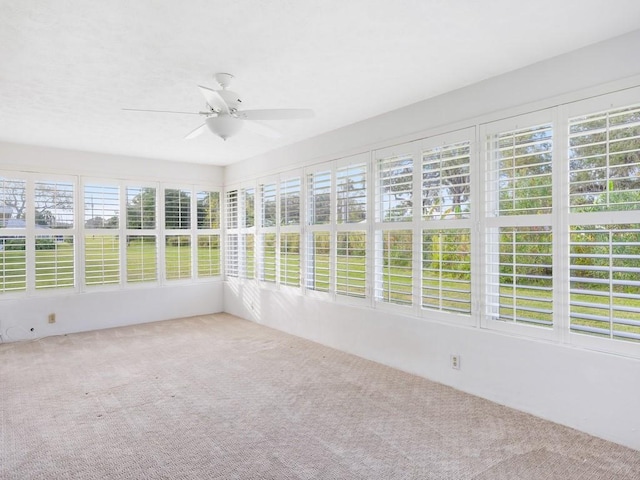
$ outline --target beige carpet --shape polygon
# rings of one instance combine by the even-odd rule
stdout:
[[[28,343],[0,345],[0,479],[109,479],[450,479],[496,480],[505,479],[602,479],[631,480],[640,478],[640,453],[392,369],[227,315],[221,314],[50,338]]]

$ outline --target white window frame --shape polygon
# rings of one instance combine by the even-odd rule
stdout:
[[[332,248],[330,262],[332,288],[331,292],[333,300],[341,304],[345,304],[371,307],[373,303],[372,293],[373,251],[373,222],[372,218],[374,210],[373,195],[373,171],[370,152],[364,152],[342,158],[334,161],[332,178],[333,192],[332,220],[331,224],[333,228],[331,236]],[[365,293],[363,297],[351,296],[337,292],[337,238],[339,234],[349,232],[365,232],[366,237],[365,284],[364,289]],[[337,223],[338,195],[338,173],[341,169],[364,166],[366,170],[364,175],[366,183],[365,188],[365,201],[366,213],[364,221],[356,223]]]
[[[553,340],[557,338],[561,323],[555,309],[559,278],[558,269],[553,263],[557,258],[557,243],[562,235],[557,225],[558,205],[554,202],[558,199],[557,182],[554,178],[552,186],[552,213],[529,215],[508,215],[498,216],[497,211],[497,199],[492,197],[499,195],[499,189],[493,185],[498,181],[492,177],[493,171],[489,167],[493,161],[491,149],[487,145],[489,136],[549,123],[552,129],[552,172],[557,175],[555,168],[558,163],[559,151],[561,139],[557,136],[558,130],[554,108],[539,111],[480,125],[479,141],[480,177],[483,181],[477,197],[485,200],[480,222],[480,234],[476,241],[482,248],[483,254],[480,258],[479,272],[482,276],[480,280],[482,299],[481,308],[476,312],[480,317],[480,324],[484,328],[549,340]],[[498,265],[499,252],[491,250],[490,245],[499,245],[498,233],[490,233],[502,227],[534,227],[538,226],[550,226],[553,242],[551,255],[553,272],[552,281],[554,287],[550,305],[553,310],[553,326],[543,327],[530,324],[502,321],[489,312],[491,304],[499,304],[499,300],[493,300],[492,296],[497,298],[498,292],[490,291],[489,275],[499,276],[499,271],[489,271],[489,265]],[[492,242],[488,241],[488,235],[495,235],[496,239]],[[496,260],[490,261],[492,257]]]
[[[414,282],[418,287],[417,296],[415,300],[420,317],[443,322],[472,326],[479,326],[478,308],[481,303],[480,290],[477,279],[479,270],[476,261],[481,255],[481,251],[478,247],[478,221],[482,208],[482,203],[478,201],[479,175],[479,169],[476,126],[432,136],[421,140],[417,144],[419,150],[417,160],[419,166],[417,176],[419,201],[414,201],[416,208],[414,226],[415,246],[418,256],[416,273],[414,271]],[[422,240],[423,232],[429,230],[458,230],[465,229],[469,230],[471,240],[470,253],[470,290],[471,312],[467,314],[453,312],[422,307],[422,291],[423,287],[422,268]],[[423,159],[424,152],[440,147],[444,147],[468,142],[470,161],[469,169],[470,185],[470,214],[468,218],[441,219],[424,219],[422,205]]]
[[[123,213],[121,221],[121,226],[123,233],[125,247],[124,269],[122,283],[128,288],[140,288],[151,287],[159,285],[164,277],[164,257],[160,256],[161,245],[165,245],[162,232],[163,228],[164,217],[159,217],[159,209],[161,190],[159,183],[129,180],[123,183],[121,196]],[[154,236],[156,240],[156,280],[152,281],[129,282],[127,276],[128,254],[126,246],[128,236]],[[127,210],[128,198],[127,190],[130,188],[141,188],[139,189],[152,188],[155,190],[155,228],[148,228],[132,229],[128,227],[128,212]]]
[[[621,224],[640,223],[640,210],[606,211],[589,213],[581,212],[569,212],[569,183],[568,138],[569,120],[575,117],[594,114],[640,104],[640,87],[636,87],[566,104],[561,107],[559,115],[564,134],[563,143],[563,178],[568,180],[560,183],[559,188],[564,199],[562,221],[563,234],[568,238],[570,225],[586,225],[602,223],[609,224]],[[580,347],[632,356],[640,357],[640,345],[636,342],[612,338],[597,337],[571,331],[570,321],[569,264],[569,239],[567,238],[562,251],[564,259],[562,285],[562,295],[561,299],[563,310],[564,328],[562,337],[564,342]]]
[[[303,266],[304,292],[311,297],[335,299],[335,280],[334,276],[335,270],[335,222],[336,218],[335,209],[336,204],[335,173],[335,162],[331,161],[306,168],[304,174],[304,183],[306,195],[306,206],[304,220],[304,243],[306,247],[304,251],[305,262]],[[316,290],[310,286],[313,269],[310,263],[314,261],[314,254],[312,237],[319,232],[327,232],[329,236],[328,290]],[[311,212],[313,206],[312,197],[314,191],[309,184],[316,174],[329,174],[329,223],[312,223],[313,216]]]
[[[374,276],[370,276],[373,282],[371,289],[373,304],[376,309],[386,310],[418,316],[421,295],[420,291],[421,285],[420,281],[416,281],[421,270],[421,248],[418,243],[421,236],[416,234],[418,221],[422,214],[421,203],[421,183],[422,173],[420,149],[420,141],[418,140],[372,151],[371,170],[372,187],[368,190],[375,209],[371,210],[374,215],[370,245],[372,270]],[[383,291],[382,248],[383,236],[386,231],[406,231],[412,231],[411,289],[413,293],[411,305],[399,304],[384,300],[378,292]],[[401,221],[385,221],[383,217],[385,209],[383,203],[381,191],[380,165],[382,161],[389,160],[394,158],[411,158],[411,218]],[[419,175],[416,172],[419,165]]]

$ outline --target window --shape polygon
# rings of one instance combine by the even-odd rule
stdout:
[[[175,280],[192,278],[192,270],[191,211],[191,191],[184,189],[164,188],[165,238],[165,279],[170,280]]]
[[[84,189],[85,219],[85,228],[90,229],[117,229],[119,226],[120,209],[119,200],[119,187],[116,185],[97,185],[87,184]]]
[[[84,188],[85,266],[85,285],[116,284],[120,282],[120,256],[119,235],[112,232],[119,228],[120,211],[119,192],[119,186],[113,185],[86,184]]]
[[[221,226],[220,221],[220,192],[213,190],[197,190],[177,188],[158,189],[157,184],[143,185],[125,185],[114,180],[51,176],[24,173],[14,176],[0,175],[0,293],[25,291],[28,295],[39,290],[67,289],[160,281],[160,262],[164,261],[164,279],[206,278],[220,275]],[[164,221],[158,222],[158,192],[162,193]],[[82,270],[82,283],[78,285],[75,273],[79,266]],[[80,203],[76,190],[80,184]]]
[[[369,154],[361,154],[343,159],[336,163],[335,172],[335,188],[336,192],[335,215],[335,234],[331,234],[335,242],[335,291],[337,295],[351,298],[363,299],[370,296],[368,289],[370,284],[368,279],[367,252],[369,247],[368,230],[368,192]],[[322,251],[322,243],[318,243],[316,247]],[[326,231],[324,227],[317,227],[322,231]]]
[[[200,191],[196,194],[197,202],[197,211],[198,221],[197,225],[199,230],[216,230],[220,228],[220,193],[216,191]]]
[[[26,289],[26,238],[23,236],[6,236],[4,235],[0,237],[0,292],[23,291]]]
[[[276,225],[276,183],[271,183],[269,184],[264,184],[260,186],[261,198],[261,227],[272,227]]]
[[[36,250],[35,277],[35,289],[62,288],[69,288],[74,287],[74,246],[73,242],[74,238],[72,235],[57,235],[52,238],[51,236],[36,236],[35,243]]]
[[[500,273],[496,276],[491,276],[487,286],[494,294],[489,306],[500,320],[542,326],[549,326],[553,324],[552,289],[552,236],[550,226],[541,227],[501,227],[497,234],[490,237],[497,240],[498,244],[489,243],[489,251],[499,250],[498,263],[493,265]]]
[[[251,188],[242,189],[242,195],[243,203],[242,216],[243,220],[242,224],[241,233],[242,263],[241,276],[246,279],[254,279],[256,274],[255,269],[255,190],[252,186]]]
[[[421,308],[465,315],[471,315],[471,141],[473,137],[473,129],[467,129],[424,140],[421,145],[422,177],[421,181],[422,207],[421,221],[422,231]]]
[[[280,200],[280,206],[279,215],[280,219],[279,236],[279,284],[287,286],[296,287],[300,287],[300,273],[301,269],[300,258],[300,232],[301,178],[298,176],[284,177],[280,182],[279,196]]]
[[[421,306],[424,308],[466,314],[471,314],[471,263],[470,252],[471,248],[470,229],[466,228],[458,229],[426,229],[422,231],[422,301]]]
[[[0,177],[0,228],[21,229],[25,229],[26,209],[26,183],[24,180],[12,179]]]
[[[216,191],[200,191],[196,193],[197,209],[197,232],[196,241],[197,277],[202,278],[211,277],[220,275],[221,266],[220,257],[220,192]]]
[[[277,279],[277,265],[278,237],[277,239],[278,214],[277,183],[274,181],[271,181],[260,184],[259,188],[260,196],[260,228],[258,238],[259,242],[258,249],[259,266],[258,279],[264,282],[276,283]]]
[[[330,243],[331,233],[327,231],[318,230],[320,231],[311,231],[309,235],[307,261],[307,270],[306,289],[324,292],[330,291]]]
[[[336,246],[336,293],[345,296],[362,298],[366,297],[367,277],[366,259],[367,245],[367,236],[365,231],[351,231],[347,232],[338,232]]]
[[[127,282],[131,283],[148,282],[153,282],[157,280],[157,237],[154,235],[127,235]]]
[[[88,285],[95,285],[116,284],[120,282],[120,270],[119,239],[119,235],[85,235],[85,283]]]
[[[331,219],[331,170],[326,170],[315,173],[311,173],[307,176],[308,180],[309,203],[308,216],[310,225],[325,225],[330,223]]]
[[[375,298],[379,301],[402,305],[411,305],[413,298],[413,278],[412,259],[413,255],[412,242],[413,231],[409,230],[387,230],[377,233],[376,258],[376,277]]]
[[[165,267],[166,279],[171,280],[186,279],[191,278],[191,235],[169,234],[165,236]]]
[[[331,287],[330,261],[331,247],[331,238],[332,234],[330,225],[332,218],[332,171],[330,165],[324,164],[318,171],[307,173],[307,229],[306,276],[305,285],[308,290],[323,292],[329,292]]]
[[[354,162],[338,167],[336,171],[336,186],[337,196],[336,223],[340,224],[355,223],[360,223],[366,221],[367,217],[367,178],[368,170],[366,161],[354,159]]]
[[[127,186],[125,190],[126,200],[126,282],[131,283],[156,282],[158,278],[158,255],[157,204],[157,188],[148,186]]]
[[[394,155],[390,157],[382,158],[377,161],[377,168],[378,188],[376,192],[376,203],[378,207],[378,221],[383,222],[390,222],[409,221],[412,219],[413,191],[413,159],[411,155]]]
[[[74,183],[65,181],[37,181],[35,184],[35,221],[36,225],[42,228],[57,229],[69,229],[74,228],[75,224],[74,217],[75,201],[74,194]]]
[[[156,189],[152,187],[126,187],[127,207],[127,228],[137,230],[147,230],[156,228]]]
[[[569,193],[570,213],[569,217],[570,289],[570,331],[578,335],[636,342],[640,341],[640,223],[632,221],[640,218],[640,105],[618,107],[579,115],[568,119]]]
[[[495,208],[490,214],[496,216],[515,215],[534,215],[552,213],[552,127],[550,122],[532,127],[496,133],[489,140],[489,147],[493,157],[489,164],[490,178],[496,179],[487,186],[490,204]]]
[[[187,230],[191,228],[191,194],[188,190],[174,189],[164,189],[165,220],[165,229],[170,230]]]
[[[300,202],[301,184],[299,176],[282,181],[280,185],[280,205],[281,203],[280,213],[281,225],[285,226],[292,225],[300,225]]]
[[[266,282],[276,283],[276,233],[262,233],[260,236],[260,247],[259,251],[260,255],[260,263],[259,280]]]
[[[26,184],[24,180],[4,178],[0,176],[0,292],[24,291],[26,287],[26,239],[24,232],[26,225],[25,221],[26,197]]]
[[[280,283],[284,285],[296,287],[300,286],[300,233],[282,233],[280,236]]]
[[[610,338],[640,341],[640,224],[620,224],[614,225],[599,224],[595,225],[575,225],[571,227],[570,242],[570,283],[570,319],[572,332]]]
[[[242,239],[243,239],[242,243],[244,250],[244,261],[243,278],[247,279],[251,279],[255,278],[255,234],[251,233],[244,233]]]
[[[627,107],[569,119],[570,206],[572,212],[596,212],[640,210],[640,182],[638,178],[640,170],[640,106]]]
[[[239,207],[237,190],[231,190],[226,193],[226,223],[227,227],[226,246],[226,275],[229,277],[238,277],[239,271],[239,256],[238,233],[238,211]]]
[[[497,131],[489,133],[486,138],[487,158],[487,218],[486,240],[487,262],[486,278],[488,318],[505,323],[549,327],[553,326],[553,266],[552,195],[552,168],[553,132],[551,121],[523,128],[499,129],[505,122],[500,122]],[[551,112],[540,112],[536,118],[549,117]],[[517,119],[524,122],[525,118]]]
[[[415,151],[416,153],[416,142],[375,152],[377,185],[376,192],[376,217],[374,254],[375,276],[374,297],[377,302],[407,306],[413,305],[413,202],[414,180],[413,172]]]
[[[422,215],[424,220],[435,220],[469,218],[470,214],[470,142],[466,141],[454,144],[441,146],[425,149],[422,153]]]

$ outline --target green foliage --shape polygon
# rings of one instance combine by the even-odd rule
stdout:
[[[141,192],[128,202],[127,207],[127,228],[132,229],[153,229],[156,225],[156,192],[155,188],[143,188]]]
[[[220,227],[220,196],[219,192],[203,192],[198,196],[197,207],[197,219],[199,228],[216,229]]]
[[[191,199],[188,193],[182,190],[176,189],[167,189],[164,191],[165,213],[165,228],[170,229],[189,229],[191,225]]]

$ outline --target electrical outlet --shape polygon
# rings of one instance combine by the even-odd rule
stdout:
[[[48,316],[48,323],[52,324],[56,322],[56,314],[54,313],[50,313]]]
[[[460,355],[456,354],[452,354],[450,357],[451,368],[458,370],[461,368],[461,360]]]

